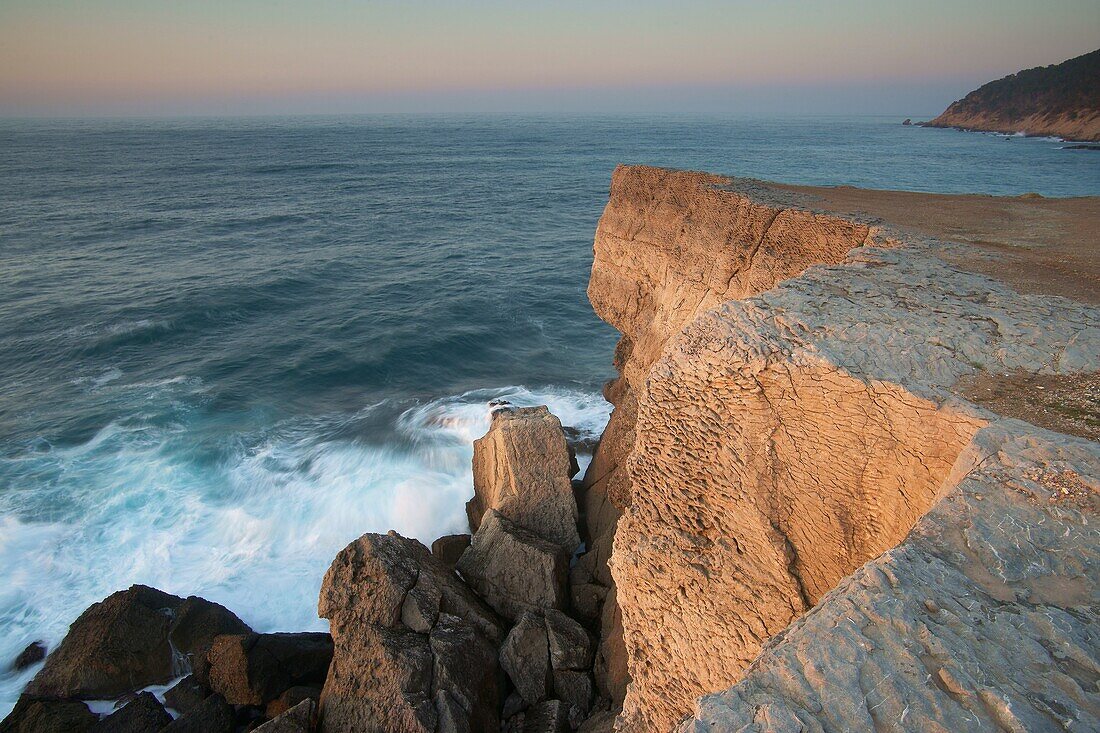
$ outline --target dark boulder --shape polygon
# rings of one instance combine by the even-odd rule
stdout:
[[[207,655],[209,666],[208,676],[210,689],[224,697],[230,704],[264,706],[295,685],[323,684],[333,653],[332,637],[327,633],[284,633],[229,635],[216,637]]]
[[[467,534],[444,535],[432,542],[431,553],[446,565],[453,568],[457,563],[462,554],[471,542],[471,535]]]
[[[188,675],[167,691],[164,696],[166,706],[171,708],[182,714],[189,712],[198,706],[211,694],[209,689],[199,683],[193,675]]]
[[[307,697],[279,715],[254,729],[255,733],[307,733],[312,730],[314,719],[316,715],[316,701],[312,698]]]
[[[545,701],[549,695],[551,676],[551,670],[546,629],[541,616],[528,612],[522,615],[516,625],[509,633],[500,649],[500,663],[519,694],[527,705]]]
[[[150,692],[140,692],[127,703],[102,720],[92,729],[94,733],[155,733],[171,723],[172,719],[158,699]]]
[[[569,722],[569,710],[567,704],[559,700],[548,700],[529,707],[525,714],[523,733],[569,733],[571,729]]]
[[[315,701],[319,701],[321,690],[321,685],[314,686],[295,686],[286,690],[277,698],[267,704],[265,712],[267,718],[271,719],[275,718],[304,701],[311,699]]]
[[[15,659],[12,665],[12,669],[16,671],[21,671],[32,665],[41,661],[45,658],[47,649],[43,642],[39,641],[35,641],[28,645]]]
[[[112,698],[149,685],[167,682],[173,675],[173,655],[168,637],[172,616],[183,600],[147,586],[136,585],[124,591],[119,591],[86,609],[71,626],[64,640],[46,659],[45,664],[27,687],[26,694],[40,698]]]
[[[231,634],[249,634],[252,630],[231,611],[221,605],[196,596],[189,596],[179,606],[170,630],[170,641],[179,652],[192,657],[205,654],[216,636]]]
[[[235,728],[235,712],[222,696],[213,693],[191,711],[178,718],[162,729],[162,733],[232,733]]]
[[[0,733],[56,733],[60,731],[67,733],[84,733],[92,730],[99,720],[83,702],[68,700],[52,700],[36,699],[24,694],[19,699],[11,713],[0,722]]]

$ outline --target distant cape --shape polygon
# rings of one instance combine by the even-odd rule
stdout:
[[[1100,140],[1100,49],[1054,65],[1028,69],[985,84],[949,106],[941,115],[922,125],[930,127],[946,127],[970,130],[1045,136],[1056,136],[1071,140],[1094,142]]]

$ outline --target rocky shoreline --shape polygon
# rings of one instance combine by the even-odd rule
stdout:
[[[317,607],[331,633],[257,634],[220,604],[136,585],[88,608],[47,656],[0,732],[72,731],[341,731],[562,733],[619,731],[1080,730],[1100,727],[1100,547],[1095,522],[1100,503],[1100,445],[1095,440],[1100,311],[1094,303],[1095,277],[1080,278],[1078,300],[1021,290],[1047,287],[1041,276],[1009,284],[987,275],[994,252],[890,226],[867,212],[876,192],[859,192],[863,212],[835,211],[827,193],[702,174],[620,166],[597,231],[589,297],[598,314],[623,334],[614,358],[620,376],[604,389],[615,411],[581,480],[567,428],[545,408],[491,404],[492,426],[474,445],[470,534],[441,537],[429,547],[396,534],[365,534],[338,553],[325,576]],[[1015,201],[1012,220],[1047,233],[1062,212],[1048,201]],[[1094,203],[1078,199],[1067,213],[1096,235]],[[982,242],[999,235],[977,213],[984,200],[965,204]],[[1018,385],[1040,385],[1058,396],[1041,404]],[[32,644],[16,664],[39,664],[45,650]],[[117,700],[108,716],[91,712],[88,701]],[[927,197],[912,202],[918,208],[947,202]]]

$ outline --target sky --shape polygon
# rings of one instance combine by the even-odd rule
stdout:
[[[675,2],[425,0],[0,0],[0,115],[133,115],[417,112],[492,113],[660,113],[754,115],[819,114],[934,114],[981,83],[1029,67],[1060,62],[1100,47],[1099,0],[820,0],[816,2],[682,0]]]

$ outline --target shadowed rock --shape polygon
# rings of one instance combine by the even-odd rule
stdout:
[[[474,590],[499,613],[509,619],[516,619],[523,611],[547,608],[564,608],[568,603],[567,579],[569,555],[561,546],[548,541],[513,523],[494,510],[489,510],[470,547],[464,554],[456,567]]]
[[[173,656],[168,637],[173,614],[183,600],[147,586],[135,585],[127,590],[117,592],[86,609],[72,624],[64,640],[46,659],[45,664],[25,690],[29,696],[46,698],[111,698],[149,685],[167,682],[173,675]]]
[[[189,656],[196,656],[206,654],[216,636],[228,634],[249,634],[252,630],[231,611],[221,605],[196,596],[189,596],[180,604],[171,627],[169,639],[178,651]]]
[[[164,693],[165,705],[182,714],[188,712],[198,706],[210,693],[208,689],[197,681],[193,675],[188,675]]]
[[[313,683],[320,684],[324,681],[333,653],[332,637],[326,633],[287,633],[253,634],[227,635],[215,638],[208,654],[209,664],[209,683],[212,690],[222,695],[230,704],[263,706],[291,687]]]
[[[454,567],[465,550],[470,544],[472,536],[468,534],[445,535],[432,542],[431,553],[447,566]]]
[[[75,733],[84,733],[92,730],[99,720],[83,702],[68,700],[41,700],[22,695],[9,715],[0,722],[0,733],[56,733],[60,731]]]
[[[94,733],[155,733],[171,723],[172,719],[160,702],[152,693],[142,692],[135,696],[128,703],[100,721],[94,728]]]
[[[312,725],[316,712],[316,700],[307,697],[282,713],[254,729],[255,733],[307,733],[312,729]]]
[[[387,535],[367,534],[350,544],[334,560],[325,577],[320,596],[319,614],[329,619],[336,651],[321,695],[320,712],[322,731],[386,730],[395,733],[431,733],[448,730],[490,731],[499,728],[500,687],[496,648],[503,634],[498,618],[449,568],[419,543],[391,532]]]
[[[162,733],[232,733],[235,727],[235,720],[233,708],[220,695],[212,694],[190,712],[178,718],[162,729]]]

